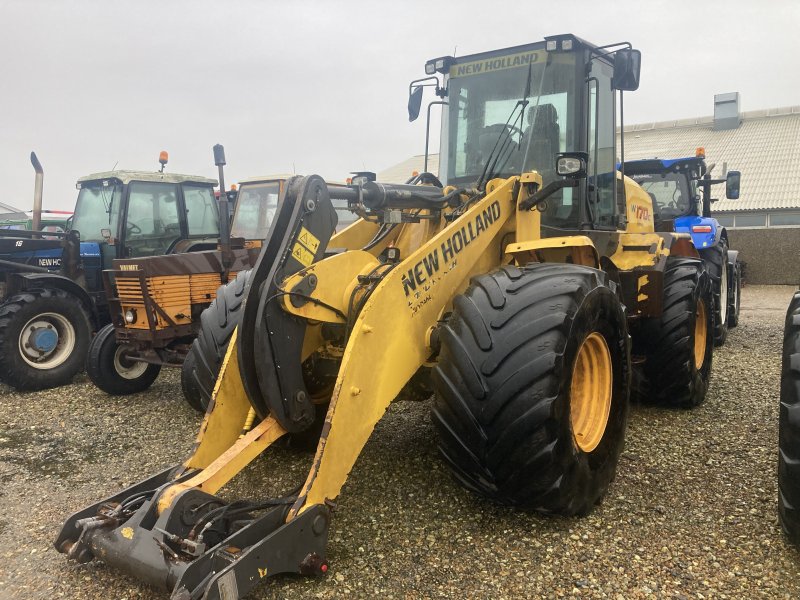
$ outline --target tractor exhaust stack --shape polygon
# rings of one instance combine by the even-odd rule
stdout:
[[[30,159],[36,173],[35,182],[32,227],[33,231],[39,231],[41,228],[41,221],[43,190],[43,168],[35,153],[36,152],[31,152]]]

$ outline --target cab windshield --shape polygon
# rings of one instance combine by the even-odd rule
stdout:
[[[102,234],[102,229],[109,229],[114,236],[117,227],[122,186],[119,184],[105,185],[101,182],[94,182],[83,184],[79,192],[75,208],[71,230],[79,232],[82,241],[102,242],[104,238]]]
[[[636,175],[632,178],[649,194],[652,200],[656,218],[662,220],[672,219],[685,215],[691,214],[692,210],[691,193],[684,174],[677,173]]]
[[[450,70],[447,149],[447,181],[451,184],[467,184],[476,182],[480,178],[491,155],[498,157],[491,176],[506,177],[535,169],[542,175],[545,185],[555,178],[555,162],[557,153],[576,149],[578,124],[573,122],[573,116],[579,114],[579,109],[574,105],[577,97],[576,57],[574,53],[548,53],[540,49],[502,56],[494,55],[478,60],[454,65]]]
[[[240,187],[237,199],[231,230],[232,237],[244,238],[250,240],[262,240],[266,239],[269,229],[278,207],[278,200],[280,189],[279,182],[270,182],[268,183],[246,184]]]

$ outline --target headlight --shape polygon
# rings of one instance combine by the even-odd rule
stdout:
[[[134,309],[130,309],[126,311],[124,316],[125,320],[128,324],[132,324],[137,321],[136,320],[136,312]]]

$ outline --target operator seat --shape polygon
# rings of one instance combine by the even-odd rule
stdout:
[[[522,140],[522,152],[528,144],[530,144],[527,154],[527,160],[523,170],[535,170],[541,174],[545,185],[555,177],[555,165],[556,155],[560,149],[560,127],[558,123],[558,114],[554,106],[548,102],[537,106],[533,106],[528,109],[527,118],[527,125]]]

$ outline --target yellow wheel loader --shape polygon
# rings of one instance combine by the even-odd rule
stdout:
[[[239,325],[231,334],[194,451],[188,459],[68,517],[54,545],[80,563],[96,558],[167,591],[174,600],[241,598],[266,578],[284,572],[320,575],[327,572],[326,543],[333,507],[361,451],[388,406],[420,369],[433,368],[433,413],[445,462],[464,486],[501,503],[565,515],[585,514],[602,498],[611,483],[624,441],[632,372],[631,347],[642,353],[637,363],[669,354],[678,400],[696,402],[704,395],[711,361],[712,298],[708,280],[689,235],[654,231],[650,196],[615,169],[616,92],[638,88],[640,54],[625,43],[598,48],[569,34],[532,44],[470,56],[437,58],[425,67],[446,107],[442,124],[441,179],[425,172],[406,185],[381,184],[362,172],[347,186],[332,186],[316,175],[290,179],[269,235],[230,318]],[[312,430],[321,413],[325,417],[306,479],[284,497],[238,500],[218,491],[278,438],[301,436]],[[337,234],[334,202],[344,201],[362,218]],[[422,87],[411,89],[410,117],[419,113]]]

